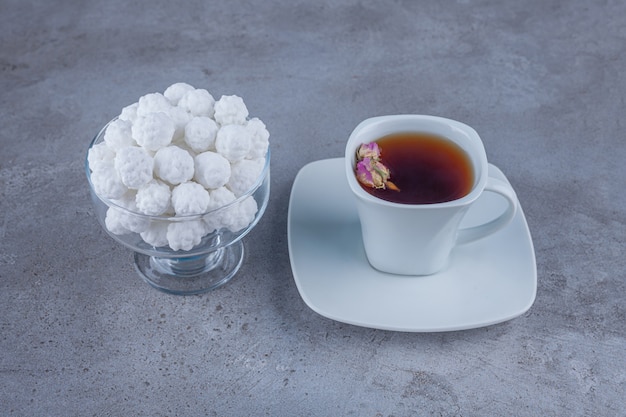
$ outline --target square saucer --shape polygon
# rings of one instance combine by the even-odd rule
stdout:
[[[427,276],[401,276],[378,271],[368,263],[363,245],[357,210],[345,177],[343,157],[311,162],[301,169],[294,180],[289,204],[288,221],[288,240],[290,260],[295,283],[304,302],[314,311],[323,316],[340,322],[376,329],[411,332],[435,332],[461,330],[481,327],[503,322],[519,316],[527,311],[535,300],[537,285],[536,260],[530,232],[521,207],[513,220],[507,227],[484,239],[456,247],[453,251],[448,266],[436,274]],[[484,193],[469,210],[462,222],[462,228],[482,223],[498,215],[507,206],[502,198],[492,193]],[[500,169],[490,164],[489,175],[508,181]]]

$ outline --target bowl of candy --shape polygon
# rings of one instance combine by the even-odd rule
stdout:
[[[120,114],[104,126],[90,143],[85,161],[85,169],[96,217],[109,236],[134,252],[134,262],[137,272],[147,283],[164,292],[181,295],[199,294],[218,288],[235,276],[244,259],[243,239],[260,220],[268,204],[270,189],[270,163],[269,134],[264,123],[257,118],[250,118],[245,104],[239,96],[223,96],[217,101],[206,89],[198,89],[186,83],[174,83],[162,93],[145,94],[136,102],[123,108]]]

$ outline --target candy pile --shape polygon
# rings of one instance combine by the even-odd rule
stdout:
[[[140,97],[138,101],[122,109],[121,114],[107,126],[103,140],[90,148],[87,158],[91,173],[90,177],[95,193],[128,211],[112,206],[108,209],[105,221],[108,230],[117,235],[139,233],[144,241],[153,247],[168,246],[173,250],[189,250],[200,243],[202,238],[216,230],[225,229],[235,232],[242,230],[252,222],[258,209],[256,201],[250,196],[222,210],[215,210],[231,203],[248,192],[258,181],[264,169],[269,145],[269,134],[264,123],[257,118],[250,118],[244,101],[238,95],[222,96],[217,102],[207,90],[195,88],[187,83],[175,83],[161,93],[151,93]],[[204,215],[186,220],[184,216]]]

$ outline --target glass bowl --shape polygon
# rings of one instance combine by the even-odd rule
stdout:
[[[145,281],[156,289],[172,294],[185,295],[204,293],[224,285],[236,274],[242,264],[244,256],[244,245],[242,240],[260,220],[267,206],[270,192],[270,152],[268,148],[262,171],[255,184],[246,192],[229,203],[198,215],[176,216],[161,215],[157,216],[146,215],[126,208],[117,200],[111,200],[97,194],[92,181],[92,174],[87,157],[85,161],[86,175],[89,183],[92,201],[97,219],[109,236],[134,252],[134,262],[136,270]],[[173,250],[165,240],[168,232],[188,234],[194,246],[187,250]],[[108,123],[90,143],[87,153],[95,146],[102,142]],[[124,225],[123,230],[118,230],[114,227],[107,226],[107,222]],[[243,217],[237,213],[244,213]]]

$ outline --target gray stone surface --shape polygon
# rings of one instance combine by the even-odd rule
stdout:
[[[624,416],[626,384],[626,260],[625,128],[626,102],[626,3],[619,1],[330,1],[200,1],[102,2],[2,0],[0,10],[0,416],[180,416],[184,415],[359,416]],[[342,155],[344,142],[354,126],[365,117],[397,113],[425,113],[449,117],[471,124],[483,137],[490,160],[503,170],[516,188],[534,238],[538,272],[538,298],[528,313],[509,322],[475,330],[432,334],[395,333],[340,324],[315,314],[301,300],[292,278],[287,247],[287,206],[292,182],[299,169],[308,162]],[[131,252],[108,237],[95,220],[82,163],[88,142],[100,127],[141,95],[162,90],[175,81],[185,81],[216,94],[238,94],[245,99],[251,114],[265,121],[272,134],[272,197],[264,218],[246,239],[247,255],[240,273],[225,287],[202,296],[178,297],[158,292],[143,282],[134,271]]]

